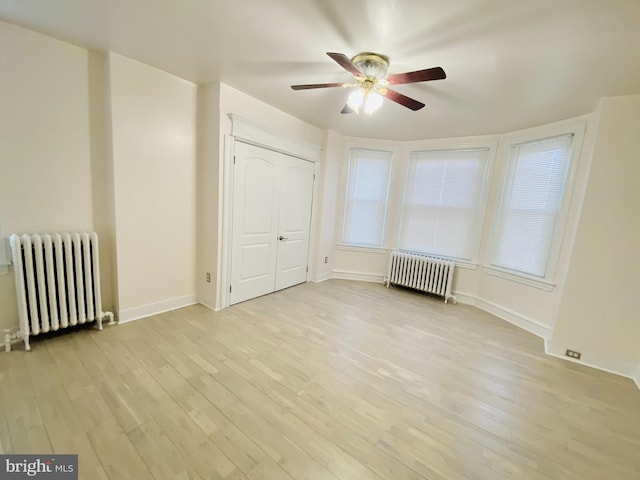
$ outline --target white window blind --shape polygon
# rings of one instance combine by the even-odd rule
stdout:
[[[553,244],[570,162],[573,133],[542,140],[513,145],[511,153],[498,218],[492,265],[541,278],[546,278],[551,249]]]
[[[382,246],[384,239],[384,227],[386,215],[392,156],[392,152],[353,148],[350,153],[342,239],[343,243],[368,246]]]
[[[399,238],[399,247],[408,250],[465,260],[471,260],[476,256],[479,240],[484,182],[488,158],[488,149],[424,151],[411,153]]]

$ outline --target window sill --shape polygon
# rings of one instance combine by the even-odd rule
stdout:
[[[483,266],[483,271],[491,275],[526,285],[546,291],[553,291],[556,285],[555,283],[542,279],[525,275],[526,274],[520,274],[493,266]]]
[[[456,260],[454,258],[455,265],[458,269],[459,268],[470,270],[476,270],[478,269],[478,265],[479,264],[468,261]]]
[[[386,255],[392,250],[384,247],[378,247],[340,243],[336,243],[336,250],[373,254],[377,254]],[[459,268],[469,270],[478,270],[479,264],[472,261],[466,261],[453,258],[418,252],[413,252],[406,250],[398,250],[412,253],[416,253],[420,255],[425,255],[454,261],[456,268]]]
[[[351,244],[337,243],[336,248],[337,250],[357,252],[363,253],[378,254],[387,254],[389,251],[389,249],[383,247],[379,247],[360,245]]]

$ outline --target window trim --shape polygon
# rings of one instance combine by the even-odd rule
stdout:
[[[343,172],[342,176],[343,184],[341,189],[342,205],[339,218],[339,228],[336,233],[337,238],[336,244],[345,247],[350,247],[366,249],[376,249],[387,250],[388,238],[387,230],[390,207],[392,180],[397,161],[397,148],[374,143],[370,144],[352,143],[350,142],[345,145],[346,161],[343,166]],[[375,245],[353,243],[345,241],[344,236],[347,209],[349,196],[348,194],[350,169],[353,150],[366,150],[389,153],[390,155],[389,173],[387,181],[384,213],[382,221],[382,227],[381,244]]]
[[[357,252],[361,253],[382,254],[388,254],[389,249],[384,247],[376,247],[365,245],[353,244],[349,244],[338,242],[336,245],[336,250]]]
[[[580,121],[575,123],[549,128],[537,129],[531,132],[506,135],[501,139],[500,154],[503,160],[501,169],[499,182],[496,189],[497,193],[491,216],[493,220],[489,237],[489,248],[482,266],[484,271],[492,275],[521,283],[548,291],[552,291],[555,287],[561,248],[568,226],[568,216],[573,197],[578,169],[580,163],[586,126],[586,121]],[[499,225],[497,221],[504,201],[505,187],[510,165],[512,148],[520,144],[539,141],[565,135],[573,135],[570,157],[561,205],[557,215],[556,224],[551,240],[544,277],[529,274],[494,264],[498,241]]]
[[[465,259],[426,252],[415,252],[448,259],[455,261],[457,266],[469,269],[476,270],[480,263],[481,250],[486,224],[494,165],[498,144],[498,140],[489,140],[470,142],[456,142],[447,139],[420,143],[410,145],[406,150],[406,165],[404,165],[404,180],[398,207],[399,211],[399,221],[395,232],[394,245],[399,248],[401,233],[401,228],[404,223],[406,194],[409,182],[409,171],[412,154],[422,152],[445,151],[487,150],[487,155],[485,169],[482,181],[482,192],[480,196],[480,205],[478,211],[478,222],[473,241],[475,242],[471,258]]]

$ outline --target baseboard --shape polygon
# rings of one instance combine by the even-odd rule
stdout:
[[[613,361],[611,359],[589,356],[589,361],[578,360],[568,357],[564,354],[566,349],[556,345],[552,345],[550,341],[551,335],[551,329],[533,320],[488,301],[480,299],[472,295],[459,292],[453,292],[458,302],[475,306],[481,309],[530,332],[544,339],[544,344],[545,354],[556,357],[561,359],[632,379],[640,390],[640,367],[629,363]]]
[[[221,309],[211,305],[206,302],[202,301],[197,301],[199,302],[196,302],[212,311],[217,312],[221,310]]]
[[[588,361],[570,358],[565,355],[566,348],[557,345],[553,345],[550,340],[545,340],[545,354],[564,360],[593,368],[617,375],[632,379],[640,390],[640,368],[633,364],[625,362],[614,361],[607,358],[588,355]]]
[[[320,274],[316,275],[315,279],[311,282],[318,283],[331,279],[332,278],[333,278],[332,272],[327,272]]]
[[[360,272],[355,272],[340,270],[333,270],[330,278],[339,279],[349,280],[370,282],[379,283],[384,283],[385,274],[364,273]]]
[[[119,323],[125,323],[161,313],[191,305],[197,303],[196,294],[192,294],[155,303],[144,305],[123,310],[120,310],[118,315]]]
[[[500,306],[496,304],[476,297],[471,295],[460,292],[452,292],[458,302],[461,303],[475,306],[521,328],[546,340],[550,338],[551,334],[551,329],[532,319],[526,317],[518,313]]]

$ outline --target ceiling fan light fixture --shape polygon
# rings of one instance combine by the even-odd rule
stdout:
[[[383,102],[383,96],[371,89],[362,88],[358,88],[349,95],[347,102],[348,107],[357,113],[359,113],[362,108],[366,114],[372,114],[380,108]]]
[[[359,112],[359,110],[362,106],[364,102],[365,98],[365,93],[363,89],[359,88],[351,93],[348,98],[347,104],[350,108],[356,112]]]
[[[364,113],[371,114],[377,110],[382,106],[383,101],[383,97],[375,91],[370,91],[366,96],[364,104]]]

